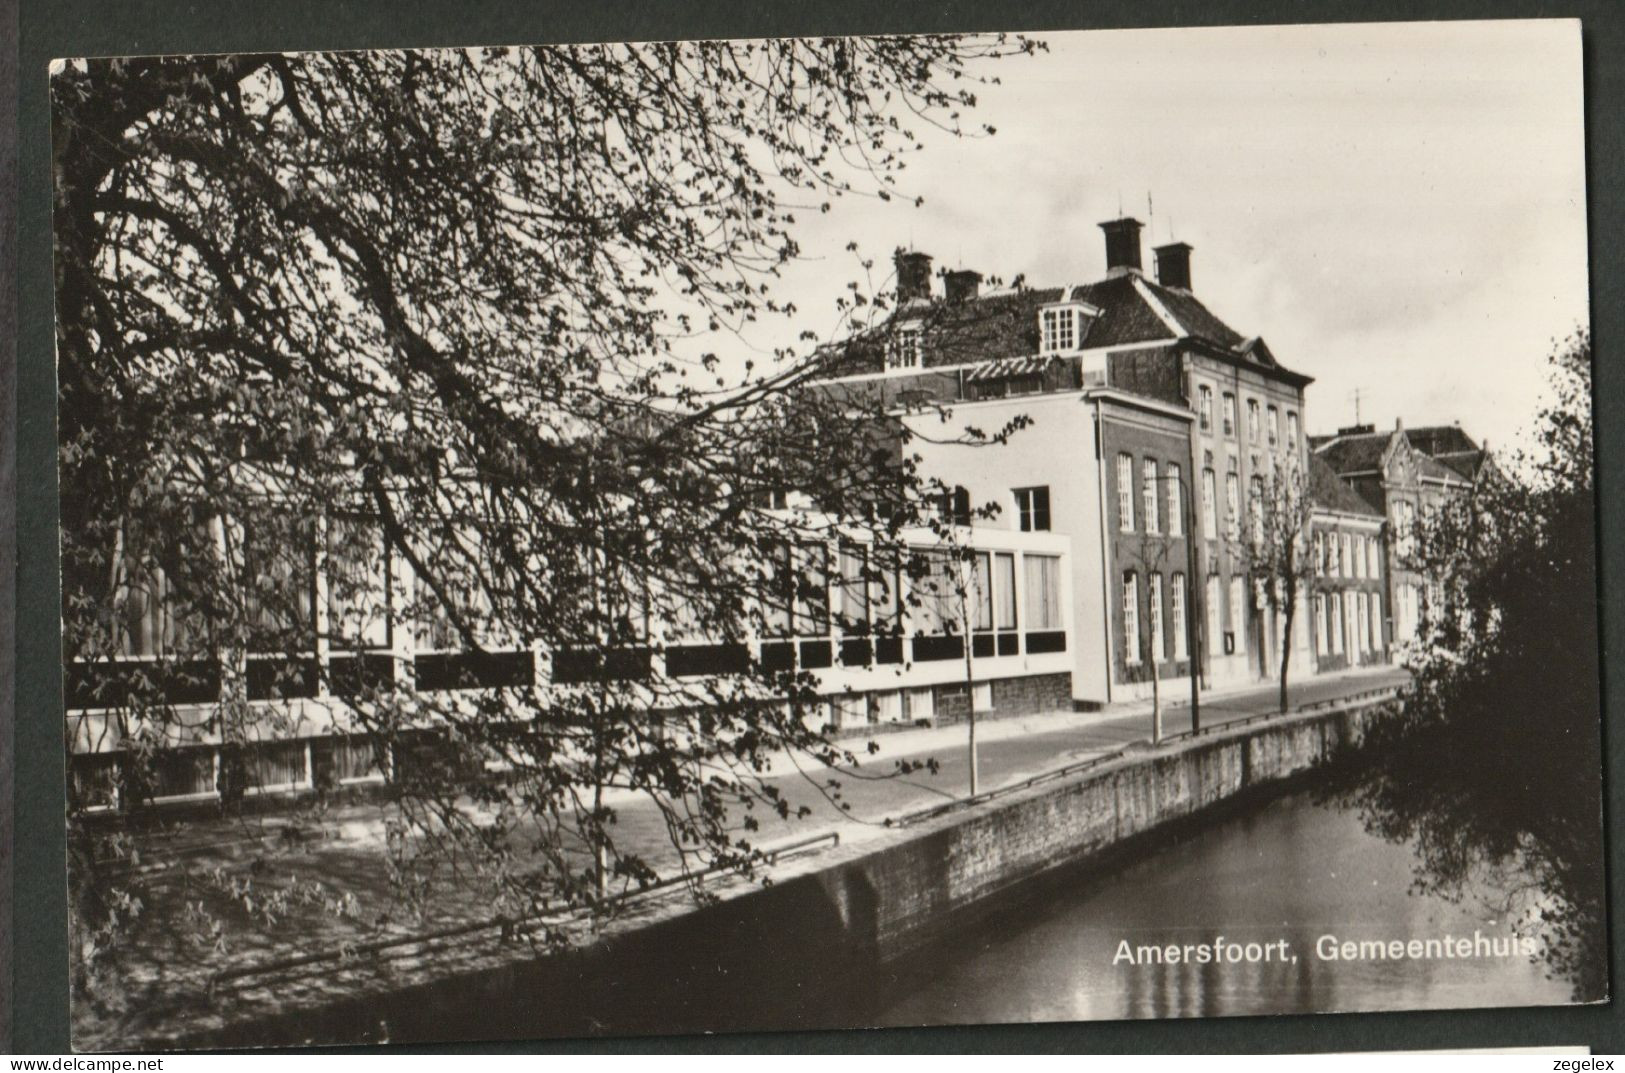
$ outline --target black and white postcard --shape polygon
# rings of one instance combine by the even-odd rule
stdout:
[[[50,70],[72,1034],[82,1050],[243,1047],[1568,1005],[1608,998],[1580,23],[1555,20],[632,43],[59,59]]]

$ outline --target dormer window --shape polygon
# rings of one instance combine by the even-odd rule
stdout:
[[[886,369],[893,370],[918,369],[921,364],[921,330],[917,327],[904,327],[898,329],[888,341],[886,353]]]
[[[1041,353],[1071,352],[1077,349],[1081,338],[1080,307],[1067,305],[1051,307],[1041,310],[1040,321]]]

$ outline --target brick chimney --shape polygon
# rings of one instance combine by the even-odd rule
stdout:
[[[1142,223],[1130,216],[1098,224],[1105,233],[1107,274],[1120,274],[1129,269],[1140,270],[1142,266],[1140,235]]]
[[[929,300],[931,296],[931,274],[932,256],[922,252],[907,251],[899,247],[894,256],[897,284],[897,302],[899,306],[915,300]]]
[[[1162,286],[1174,289],[1191,290],[1190,256],[1193,247],[1183,242],[1174,242],[1154,248],[1155,263],[1157,279]]]
[[[978,296],[983,274],[972,270],[956,270],[945,273],[945,297],[948,302],[961,302],[974,299]]]

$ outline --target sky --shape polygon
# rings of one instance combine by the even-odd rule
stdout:
[[[992,63],[1003,85],[982,88],[974,120],[997,128],[992,138],[929,136],[902,176],[902,189],[924,205],[844,197],[830,214],[804,218],[798,234],[806,259],[787,273],[782,292],[807,313],[796,326],[827,334],[839,285],[858,271],[846,244],[856,239],[886,278],[895,246],[932,253],[937,267],[966,267],[1039,286],[1087,282],[1105,273],[1101,222],[1126,212],[1148,223],[1143,250],[1175,238],[1192,244],[1193,291],[1242,335],[1261,335],[1282,364],[1315,377],[1306,402],[1307,429],[1325,433],[1359,418],[1382,427],[1458,422],[1494,449],[1512,445],[1536,414],[1552,344],[1588,321],[1581,65],[1579,22],[1552,20],[1041,33],[1049,52]],[[746,342],[764,350],[792,340],[766,325]]]

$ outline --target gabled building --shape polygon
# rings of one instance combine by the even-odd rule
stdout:
[[[1175,242],[1157,248],[1155,277],[1142,270],[1140,221],[1127,218],[1104,222],[1106,269],[1103,279],[1063,287],[983,289],[981,274],[962,270],[944,273],[941,293],[934,288],[930,256],[913,250],[897,252],[898,307],[885,323],[827,354],[826,389],[890,407],[916,432],[921,473],[962,491],[971,504],[998,507],[992,527],[1050,527],[1072,541],[1074,638],[1073,699],[1084,706],[1147,693],[1151,678],[1183,678],[1195,666],[1208,684],[1270,677],[1285,639],[1232,550],[1247,504],[1275,465],[1306,462],[1304,390],[1312,379],[1282,366],[1262,339],[1236,331],[1211,312],[1192,291],[1191,246]],[[952,405],[955,426],[970,425],[992,432],[1015,420],[1026,425],[998,447],[941,442],[940,405]]]
[[[1386,596],[1384,588],[1383,514],[1340,478],[1322,458],[1312,455],[1309,464],[1310,523],[1313,558],[1312,605],[1309,626],[1314,635],[1315,667],[1320,672],[1387,661]]]
[[[1431,426],[1408,432],[1399,420],[1393,429],[1379,432],[1370,424],[1342,428],[1334,435],[1313,437],[1311,444],[1314,452],[1338,478],[1380,513],[1384,520],[1382,571],[1385,581],[1389,645],[1401,645],[1416,638],[1430,580],[1405,565],[1415,521],[1432,508],[1452,498],[1470,494],[1476,482],[1495,472],[1492,457],[1457,426]]]

